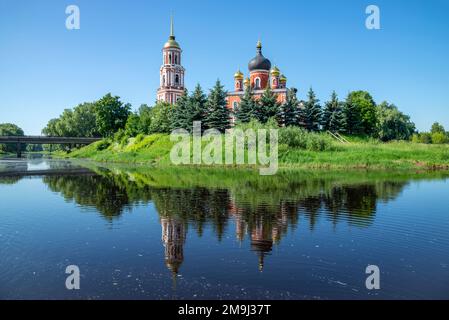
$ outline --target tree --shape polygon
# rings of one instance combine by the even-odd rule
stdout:
[[[172,127],[173,129],[182,128],[191,131],[192,127],[194,121],[204,121],[205,110],[206,106],[207,98],[199,84],[198,83],[190,97],[187,92],[189,91],[185,90],[183,95],[178,99],[174,107],[173,112],[173,120]]]
[[[343,106],[343,113],[344,117],[345,129],[346,133],[351,134],[358,134],[362,132],[362,124],[360,112],[358,107],[353,103],[352,96],[349,94],[347,97],[345,102]]]
[[[164,102],[158,102],[151,110],[151,125],[150,123],[149,133],[170,133],[171,129],[172,118],[173,110],[173,106],[168,103]]]
[[[126,124],[125,128],[125,132],[126,136],[130,137],[134,137],[141,133],[143,133],[142,130],[140,123],[140,116],[136,113],[131,113],[128,118]]]
[[[151,108],[146,104],[142,104],[139,108],[138,112],[140,120],[140,127],[141,133],[145,134],[149,134],[150,132],[151,118]]]
[[[400,112],[396,106],[392,104],[388,104],[387,102],[383,102],[378,106],[377,113],[377,132],[378,136],[382,141],[399,140],[409,140],[415,131],[415,125],[410,121],[410,117]]]
[[[57,126],[59,119],[55,118],[50,120],[49,121],[46,127],[42,129],[42,134],[48,136],[57,136]]]
[[[328,130],[332,132],[343,132],[345,127],[345,117],[343,112],[342,103],[338,100],[338,96],[334,90],[331,96],[331,100],[325,103],[325,107],[323,113],[322,122],[323,130]]]
[[[245,93],[241,99],[240,103],[236,110],[234,110],[237,124],[238,123],[249,123],[251,120],[256,118],[256,102],[255,102],[251,87],[247,86],[245,89]]]
[[[24,132],[21,128],[14,124],[8,123],[4,123],[0,124],[0,136],[24,136]],[[0,144],[0,151],[5,152],[15,152],[17,147],[15,144]]]
[[[270,86],[267,87],[257,102],[257,108],[256,117],[258,121],[262,123],[266,123],[270,118],[274,117],[278,114],[280,105],[277,100],[278,99],[277,95],[272,90]]]
[[[102,136],[107,137],[111,136],[120,129],[124,129],[129,115],[130,115],[131,106],[120,101],[120,97],[116,96],[112,96],[109,92],[108,94],[96,102],[95,101],[96,119],[96,124],[99,132]]]
[[[227,107],[226,96],[226,91],[224,91],[222,85],[218,79],[216,83],[209,95],[206,105],[207,113],[205,119],[205,124],[208,129],[213,128],[223,132],[230,127],[230,113]]]
[[[292,126],[298,125],[299,119],[300,108],[300,104],[297,98],[297,89],[293,88],[287,90],[286,99],[285,103],[281,105],[277,117],[279,125],[287,127]]]
[[[430,132],[431,134],[440,133],[446,134],[446,132],[444,126],[437,122],[436,122],[432,124],[431,130]]]
[[[75,107],[72,114],[72,132],[73,136],[78,137],[99,137],[100,135],[97,129],[96,124],[96,116],[95,105],[92,103],[84,103]]]
[[[205,115],[206,105],[207,101],[207,97],[204,93],[199,83],[197,85],[194,90],[190,99],[190,103],[189,108],[190,106],[191,120],[191,126],[193,122],[194,121],[204,121]]]
[[[321,119],[321,106],[319,105],[319,101],[316,96],[312,88],[310,88],[308,94],[308,100],[305,102],[304,107],[301,111],[300,117],[300,121],[308,131],[319,131],[320,127]]]
[[[190,111],[190,99],[186,88],[183,95],[177,99],[177,103],[173,106],[172,123],[172,129],[184,129],[188,130],[192,128],[191,116]]]
[[[0,124],[0,136],[24,136],[24,132],[21,128],[14,124],[8,123],[2,123],[4,124]]]
[[[376,105],[372,97],[368,92],[364,91],[352,91],[349,95],[352,102],[357,109],[360,115],[361,125],[362,129],[365,134],[373,136],[376,133],[377,119]]]

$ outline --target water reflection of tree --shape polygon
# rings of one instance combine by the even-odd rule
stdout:
[[[8,176],[4,177],[0,177],[0,184],[12,185],[15,184],[21,180],[22,178],[18,176],[13,176],[9,177]]]
[[[126,186],[117,184],[113,179],[96,175],[89,176],[58,176],[54,177],[48,176],[43,178],[43,183],[44,181],[52,192],[60,192],[66,201],[73,201],[81,206],[89,208],[94,208],[100,212],[106,219],[110,220],[121,215],[124,209],[129,209],[132,207],[130,203]]]
[[[382,182],[355,184],[330,184],[326,181],[297,182],[289,188],[285,186],[280,193],[278,188],[272,192],[262,191],[247,185],[240,188],[223,189],[194,187],[181,189],[161,188],[153,187],[131,179],[127,174],[113,174],[109,172],[102,175],[46,177],[43,180],[52,191],[61,193],[67,201],[74,201],[83,207],[94,207],[106,218],[111,221],[136,204],[153,202],[159,215],[162,229],[162,240],[165,251],[165,261],[168,268],[176,275],[184,259],[184,244],[190,227],[201,237],[206,226],[211,226],[217,238],[221,240],[232,223],[236,238],[240,241],[249,240],[252,251],[256,252],[259,258],[259,269],[263,270],[265,257],[270,254],[274,245],[280,243],[289,230],[297,227],[299,219],[308,223],[310,229],[314,230],[320,218],[325,218],[336,227],[340,221],[359,227],[369,226],[374,220],[378,201],[390,201],[399,194],[407,182]]]

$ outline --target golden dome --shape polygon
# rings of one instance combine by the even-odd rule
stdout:
[[[280,71],[277,67],[276,65],[271,71],[271,75],[276,77],[280,75]]]
[[[251,84],[250,83],[250,79],[248,78],[247,78],[244,80],[244,84],[247,85]]]
[[[234,78],[240,80],[242,80],[244,77],[243,73],[239,70],[234,74]]]
[[[173,36],[173,39],[171,38],[165,43],[164,48],[178,48],[179,50],[180,46],[177,41],[176,42]]]

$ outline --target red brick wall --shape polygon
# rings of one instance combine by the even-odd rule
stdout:
[[[254,88],[255,88],[255,80],[256,78],[260,78],[260,88],[258,89],[264,89],[267,87],[269,79],[269,72],[267,71],[255,71],[250,74],[250,79],[251,87]]]

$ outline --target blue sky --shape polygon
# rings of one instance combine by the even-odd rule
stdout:
[[[263,53],[288,77],[288,85],[298,88],[300,98],[304,98],[310,85],[324,102],[335,89],[342,99],[351,90],[368,90],[378,102],[389,100],[410,116],[420,130],[427,130],[433,121],[440,121],[449,131],[449,0],[415,1],[385,0],[334,0],[236,1],[176,0],[166,1],[120,0],[40,0],[0,0],[0,123],[11,122],[20,125],[27,134],[39,134],[49,119],[56,117],[66,108],[71,108],[82,102],[96,100],[109,91],[138,108],[141,103],[153,104],[159,81],[159,70],[161,62],[161,49],[168,36],[170,12],[174,11],[176,36],[183,49],[183,63],[186,69],[186,84],[191,90],[198,81],[205,89],[211,88],[218,77],[231,90],[233,85],[233,74],[239,68],[247,74],[247,63],[255,54],[256,41],[260,38],[264,44]],[[379,6],[381,14],[381,30],[369,30],[365,28],[365,8],[372,3]],[[78,5],[81,12],[81,29],[69,31],[65,27],[66,7],[72,4]]]

